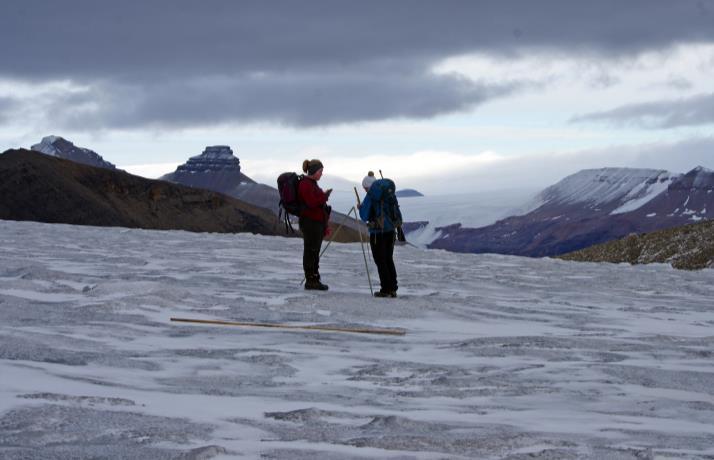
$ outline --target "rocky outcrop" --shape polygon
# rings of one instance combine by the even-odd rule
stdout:
[[[110,169],[116,169],[115,165],[106,161],[98,154],[92,150],[76,146],[71,142],[59,136],[48,136],[43,138],[41,142],[31,146],[31,150],[43,153],[52,156],[92,166]]]
[[[648,233],[628,236],[622,239],[598,245],[560,256],[561,259],[575,261],[641,264],[654,263],[670,263],[674,268],[683,269],[700,269],[714,266],[714,220]]]
[[[248,232],[271,235],[283,231],[272,212],[218,193],[140,177],[116,170],[89,166],[28,150],[10,150],[0,155],[0,219],[101,226],[118,226],[136,228],[170,230],[178,229],[199,232],[220,232],[225,233]]]

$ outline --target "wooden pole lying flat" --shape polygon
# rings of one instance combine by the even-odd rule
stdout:
[[[169,319],[174,322],[179,322],[205,324],[235,326],[251,327],[274,328],[300,330],[311,330],[331,332],[341,332],[388,335],[397,335],[401,336],[406,334],[405,329],[395,328],[359,327],[319,326],[321,325],[294,325],[275,323],[243,322],[216,320],[188,319],[189,318],[172,318]]]

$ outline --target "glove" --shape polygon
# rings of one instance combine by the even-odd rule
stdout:
[[[397,227],[397,240],[400,242],[406,242],[405,234],[404,233],[401,226]]]

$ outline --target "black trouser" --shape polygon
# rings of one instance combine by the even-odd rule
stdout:
[[[381,287],[381,291],[386,292],[396,292],[398,287],[397,282],[397,275],[393,259],[393,255],[395,239],[395,231],[370,234],[370,245],[374,259],[378,269]]]
[[[299,222],[299,227],[302,233],[304,242],[303,263],[303,267],[306,279],[309,280],[316,277],[319,278],[319,257],[325,229],[325,224],[305,217],[300,217]]]

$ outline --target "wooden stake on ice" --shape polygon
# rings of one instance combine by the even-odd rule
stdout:
[[[357,327],[322,326],[318,325],[304,325],[304,326],[275,323],[243,322],[216,320],[188,319],[189,318],[170,318],[171,321],[176,322],[207,324],[249,327],[276,328],[298,330],[311,330],[331,332],[342,332],[371,334],[394,335],[406,335],[405,329],[393,328]]]

